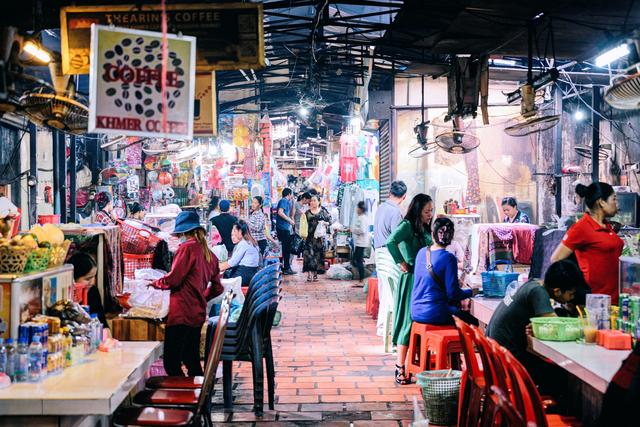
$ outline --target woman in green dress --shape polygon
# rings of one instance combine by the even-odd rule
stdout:
[[[395,379],[398,384],[405,385],[411,383],[411,377],[405,373],[405,366],[412,322],[410,312],[411,297],[413,285],[413,270],[416,255],[421,248],[432,244],[431,229],[434,206],[432,198],[425,194],[418,194],[412,200],[404,219],[392,233],[387,241],[387,249],[402,272],[395,297],[394,306],[393,342],[397,347],[397,359],[395,375]]]

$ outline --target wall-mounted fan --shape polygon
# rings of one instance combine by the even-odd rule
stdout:
[[[75,84],[70,75],[63,75],[60,62],[50,62],[49,68],[55,92],[52,93],[48,86],[42,86],[34,91],[24,94],[20,99],[20,105],[23,112],[32,122],[42,126],[47,126],[66,133],[77,134],[85,134],[88,126],[88,108],[76,94]]]
[[[588,159],[592,159],[592,146],[588,145],[576,145],[574,148],[575,152],[581,157]],[[598,155],[600,162],[607,160],[610,156],[612,145],[610,144],[601,144]]]
[[[453,154],[464,154],[475,150],[480,144],[479,138],[473,133],[475,129],[475,119],[471,118],[464,119],[460,116],[446,116],[433,120],[435,142],[439,148],[446,152]]]
[[[434,140],[429,141],[429,125],[429,121],[423,121],[414,127],[414,132],[416,136],[417,143],[410,148],[408,153],[410,157],[415,158],[420,158],[432,153],[436,152],[439,148]]]

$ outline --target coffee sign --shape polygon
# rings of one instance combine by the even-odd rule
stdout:
[[[197,65],[198,71],[246,69],[259,69],[264,67],[263,7],[261,3],[220,3],[168,4],[166,8],[168,32],[193,36],[198,38]],[[64,74],[85,74],[89,72],[90,62],[90,30],[92,25],[110,25],[118,27],[150,31],[160,31],[162,18],[160,4],[145,5],[69,6],[61,8],[60,16],[61,26],[62,64]]]
[[[195,62],[195,37],[167,35],[168,47],[165,95],[166,103],[162,103],[162,34],[160,33],[94,25],[92,29],[91,43],[90,97],[89,132],[134,136],[161,137],[176,139],[192,139],[193,133]],[[166,123],[163,123],[163,111],[166,105]]]

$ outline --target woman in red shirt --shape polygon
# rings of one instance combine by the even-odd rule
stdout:
[[[602,182],[595,182],[587,187],[577,188],[578,196],[583,197],[588,210],[580,220],[569,229],[551,258],[551,263],[567,258],[574,252],[585,278],[593,293],[607,294],[611,296],[612,304],[617,304],[619,291],[618,270],[618,260],[623,250],[623,241],[617,235],[612,226],[606,219],[615,216],[618,211],[616,193],[610,185]]]
[[[150,285],[159,289],[169,289],[171,293],[169,311],[166,325],[163,362],[165,370],[169,376],[183,376],[182,364],[186,365],[189,376],[203,376],[203,371],[200,362],[200,338],[201,330],[206,318],[207,300],[220,295],[223,291],[219,276],[220,271],[217,257],[208,248],[205,231],[200,224],[198,215],[190,210],[177,215],[174,234],[180,236],[181,242],[174,258],[171,271],[163,278]]]

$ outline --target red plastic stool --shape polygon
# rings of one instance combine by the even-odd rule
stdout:
[[[366,303],[366,313],[372,316],[373,319],[377,319],[379,304],[378,279],[373,277],[368,279],[368,287]]]
[[[439,370],[451,368],[450,359],[450,354],[463,353],[462,344],[457,329],[452,329],[450,330],[445,330],[431,331],[427,332],[428,351],[435,360],[435,363],[432,369]]]
[[[409,360],[406,370],[408,374],[415,374],[432,369],[434,365],[431,360],[432,356],[436,359],[435,366],[442,366],[442,363],[437,362],[438,356],[444,352],[445,362],[446,366],[447,347],[441,348],[437,345],[449,345],[455,335],[457,342],[457,352],[461,352],[462,348],[457,329],[447,325],[435,325],[413,322],[410,334],[410,339],[408,352]],[[439,333],[444,333],[445,339],[438,338]],[[434,340],[434,345],[430,342]]]

